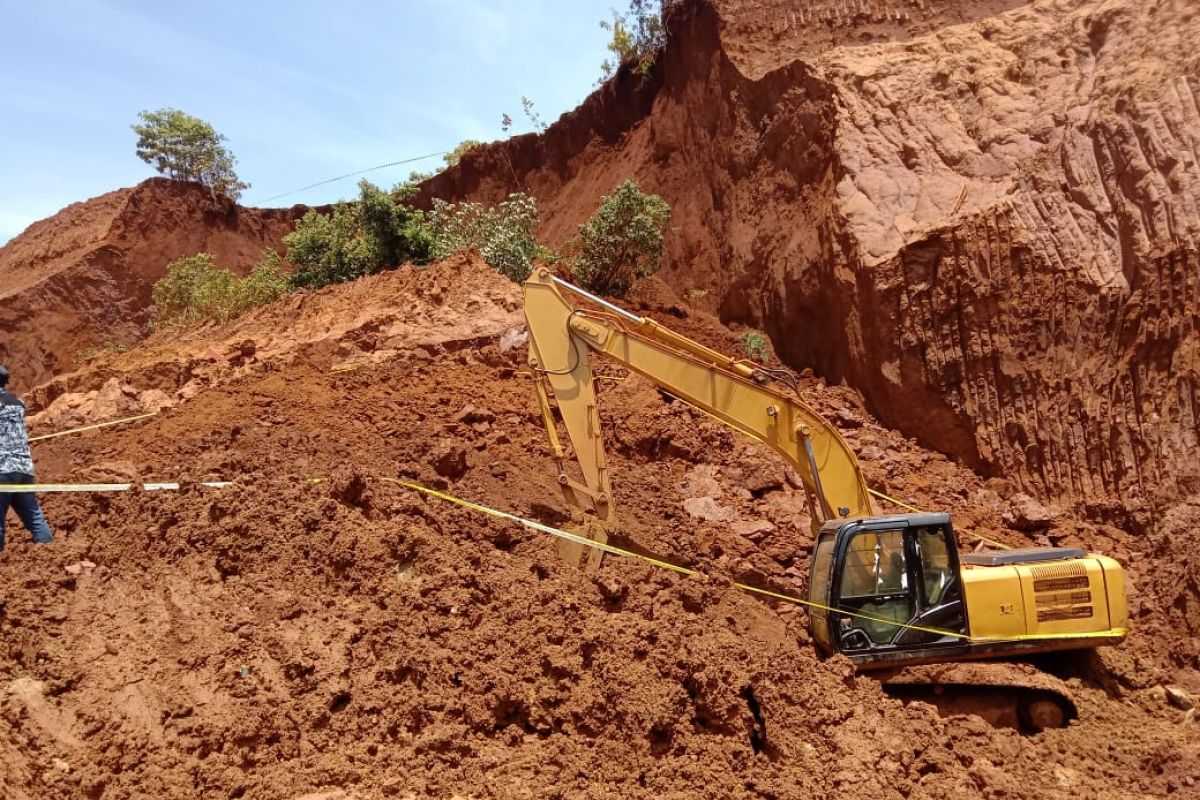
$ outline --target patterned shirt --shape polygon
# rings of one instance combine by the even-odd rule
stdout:
[[[29,445],[25,419],[25,406],[19,398],[0,388],[0,473],[15,473],[31,476],[35,474]]]

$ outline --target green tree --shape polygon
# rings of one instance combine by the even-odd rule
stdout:
[[[223,144],[226,139],[208,123],[175,108],[167,108],[154,111],[143,111],[137,116],[142,122],[131,127],[138,136],[136,151],[139,158],[155,167],[157,171],[173,179],[200,182],[212,190],[236,200],[249,185],[241,181],[234,170],[236,160]]]
[[[600,207],[590,220],[579,229],[580,254],[572,266],[573,276],[586,288],[599,294],[620,295],[628,291],[635,279],[648,276],[659,271],[664,244],[664,233],[670,217],[670,207],[660,196],[642,192],[635,181],[628,179],[602,200]]]
[[[359,183],[360,197],[356,204],[338,203],[331,214],[324,214],[311,208],[284,239],[288,247],[288,261],[298,266],[290,279],[294,287],[316,288],[353,279],[409,262],[424,264],[432,258],[433,240],[422,213],[406,203],[412,187],[401,186],[389,193],[364,180]]]
[[[532,270],[532,260],[544,254],[534,239],[539,217],[535,198],[515,192],[497,206],[466,202],[453,205],[436,199],[427,219],[433,242],[433,254],[435,258],[443,258],[454,252],[475,248],[479,250],[489,265],[516,282],[521,282],[528,278]]]
[[[615,56],[615,61],[606,59],[601,66],[603,80],[609,77],[624,63],[634,63],[639,74],[648,75],[659,53],[666,46],[666,31],[664,20],[667,9],[677,4],[680,0],[630,0],[629,9],[624,14],[613,11],[611,21],[601,21],[600,26],[611,33],[607,48]]]
[[[615,60],[606,59],[601,63],[602,80],[612,76],[621,63],[634,60],[637,56],[637,50],[627,24],[625,16],[613,10],[611,21],[600,21],[600,27],[610,32],[610,39],[606,46],[609,51],[615,56]]]

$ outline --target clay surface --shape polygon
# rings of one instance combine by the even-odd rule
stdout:
[[[624,72],[540,137],[521,137],[476,151],[428,185],[428,194],[493,199],[520,188],[539,197],[549,238],[566,242],[613,186],[630,175],[670,202],[673,212],[664,275],[672,285],[721,317],[767,330],[784,362],[857,387],[880,420],[975,468],[1094,518],[1149,531],[1165,509],[1200,489],[1197,308],[1200,162],[1196,154],[1198,57],[1190,43],[1200,32],[1195,4],[1125,0],[1042,2],[720,0],[680,4],[670,22],[673,44],[648,78]]]
[[[284,210],[247,209],[215,198],[203,186],[154,178],[128,189],[122,189],[72,205],[50,218],[37,222],[0,248],[0,359],[14,375],[14,384],[28,390],[57,374],[75,369],[92,352],[129,348],[146,335],[153,283],[165,274],[167,265],[174,259],[206,251],[215,255],[217,264],[243,274],[259,261],[268,246],[283,250],[280,241],[304,212],[302,207]]]
[[[613,366],[602,367],[601,400],[620,521],[614,540],[703,570],[710,579],[692,579],[613,557],[591,578],[562,564],[552,538],[372,479],[399,475],[553,524],[568,524],[523,363],[518,288],[470,257],[418,271],[399,271],[277,303],[227,326],[196,329],[180,339],[158,334],[140,347],[54,381],[35,395],[34,433],[141,409],[147,395],[163,410],[147,422],[38,443],[36,455],[44,480],[235,480],[229,489],[45,497],[56,545],[36,548],[14,529],[1,562],[0,794],[7,798],[144,797],[941,797],[1138,797],[1190,790],[1199,777],[1195,715],[1173,706],[1163,684],[1196,693],[1196,571],[1180,529],[1200,519],[1194,507],[1176,509],[1171,529],[1152,541],[1062,516],[1053,541],[1102,549],[1129,564],[1136,626],[1128,644],[1048,666],[1071,687],[1081,715],[1069,728],[1032,736],[887,697],[878,681],[813,651],[802,609],[748,597],[728,584],[733,578],[788,592],[804,591],[810,541],[801,493],[770,454]],[[1018,545],[1038,537],[1004,525],[1013,493],[878,425],[853,390],[802,377],[801,394],[834,420],[861,454],[871,484],[919,507],[952,509],[966,548],[975,533]],[[716,348],[735,350],[737,335],[653,281],[629,304]],[[720,517],[694,513],[697,499]]]

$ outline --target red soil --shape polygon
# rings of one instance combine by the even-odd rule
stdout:
[[[272,305],[230,325],[196,330],[173,342],[164,335],[48,385],[59,394],[34,419],[35,431],[142,408],[139,399],[153,392],[165,409],[152,420],[35,445],[43,480],[233,478],[232,489],[45,497],[58,541],[36,548],[14,530],[1,563],[0,793],[7,798],[141,797],[350,798],[403,797],[1130,797],[1192,791],[1199,776],[1196,721],[1168,705],[1160,683],[1196,680],[1196,652],[1179,624],[1193,618],[1198,594],[1181,539],[1141,541],[1114,529],[1061,521],[1054,540],[1088,543],[1129,562],[1138,623],[1128,644],[1061,665],[1082,708],[1078,723],[1033,737],[888,698],[875,680],[815,655],[801,610],[745,596],[724,582],[730,577],[801,592],[810,542],[800,497],[772,456],[611,366],[601,400],[624,539],[719,577],[699,581],[613,558],[592,578],[564,566],[547,537],[370,479],[399,474],[554,524],[566,521],[522,359],[518,289],[477,262],[463,258],[422,272],[403,270]],[[1029,539],[999,522],[1018,498],[873,422],[855,392],[806,377],[800,390],[838,424],[862,455],[870,482],[922,507],[951,509],[961,527],[1017,544]],[[641,309],[718,348],[734,350],[736,336],[656,283],[641,289]],[[686,511],[693,498],[710,498],[732,518],[711,523]],[[123,407],[101,390],[116,375]]]
[[[0,359],[14,375],[14,384],[27,389],[76,366],[80,355],[98,347],[127,347],[145,336],[153,282],[163,275],[170,260],[204,251],[215,254],[218,265],[244,272],[260,260],[266,247],[278,247],[304,209],[276,210],[248,209],[214,199],[203,186],[156,178],[67,207],[55,216],[36,223],[0,249]]]
[[[1007,542],[1079,545],[1116,556],[1128,569],[1133,631],[1125,645],[1043,665],[1069,683],[1081,715],[1070,727],[1030,737],[888,698],[878,683],[811,649],[802,610],[741,595],[728,578],[802,592],[811,539],[794,484],[773,458],[611,366],[601,399],[621,526],[617,538],[703,570],[712,580],[687,579],[613,558],[592,578],[563,567],[546,537],[369,479],[398,474],[549,523],[566,522],[527,378],[517,289],[470,257],[284,299],[227,325],[166,332],[71,370],[80,349],[142,340],[151,284],[171,258],[209,249],[221,264],[243,270],[290,228],[297,213],[216,206],[203,190],[156,180],[71,207],[0,248],[0,357],[15,367],[38,433],[155,409],[153,420],[35,445],[43,480],[235,480],[230,490],[46,497],[56,545],[33,548],[16,529],[0,562],[0,796],[7,798],[142,797],[351,798],[400,797],[1200,797],[1200,731],[1166,685],[1200,696],[1200,567],[1193,542],[1199,518],[1197,287],[1197,12],[1185,3],[841,0],[687,0],[670,17],[671,46],[648,80],[625,70],[547,132],[477,149],[427,185],[427,194],[493,200],[517,188],[537,194],[549,240],[564,242],[614,184],[632,175],[674,207],[664,273],[639,289],[634,305],[720,350],[735,351],[744,324],[767,330],[782,361],[804,371],[801,392],[843,430],[874,486],[922,508],[951,510],[959,529]]]

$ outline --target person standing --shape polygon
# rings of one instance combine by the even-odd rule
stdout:
[[[25,417],[26,411],[24,402],[6,390],[10,372],[0,364],[0,484],[34,484],[35,474],[28,438]],[[0,490],[0,550],[4,549],[5,521],[10,504],[22,523],[31,532],[34,543],[47,544],[52,541],[52,534],[39,503],[35,492],[12,492]]]

